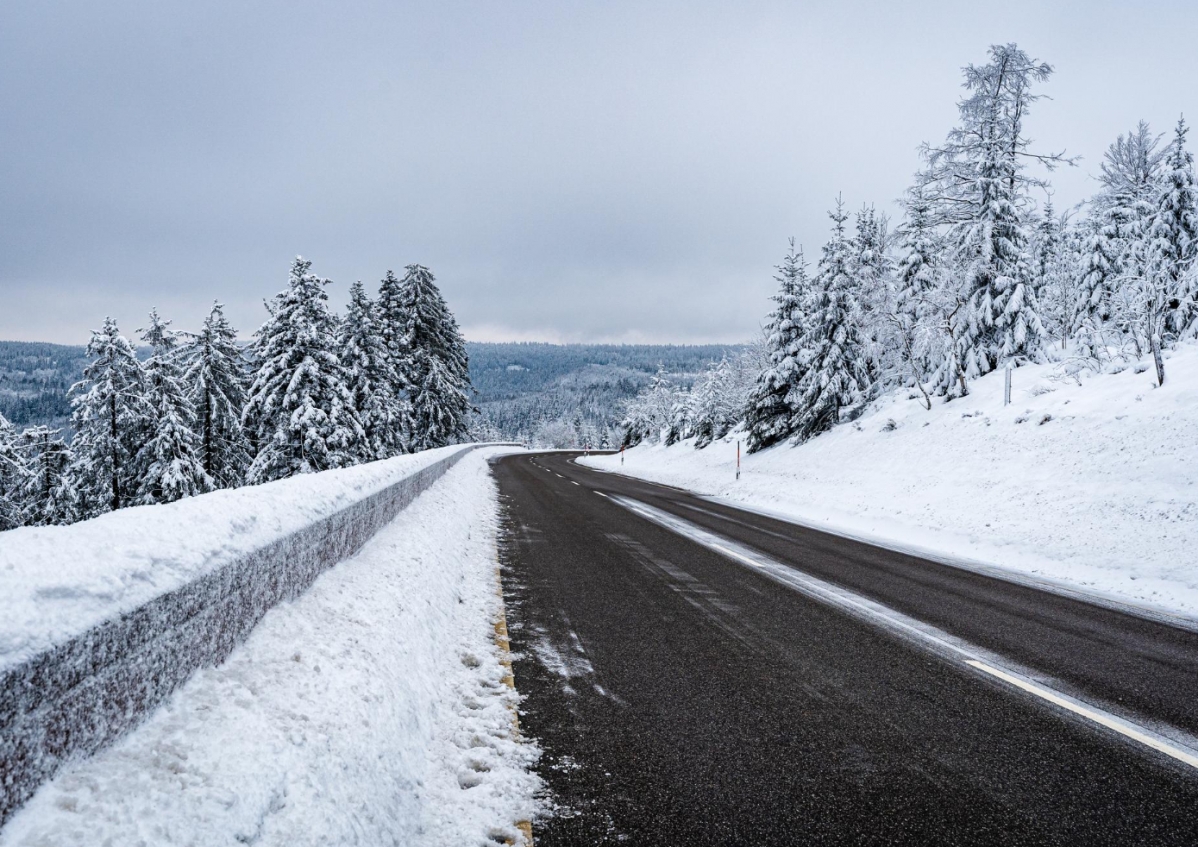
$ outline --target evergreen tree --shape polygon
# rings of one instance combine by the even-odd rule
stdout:
[[[347,384],[362,425],[364,436],[359,445],[359,458],[364,462],[401,454],[407,441],[404,428],[409,412],[403,393],[395,390],[399,382],[376,312],[375,304],[370,301],[361,283],[357,282],[350,288],[350,300],[346,315],[340,326],[339,358],[346,371]]]
[[[746,414],[746,425],[748,429],[748,452],[755,452],[790,437],[793,433],[797,397],[794,393],[802,375],[801,342],[805,327],[804,312],[809,286],[802,250],[795,248],[795,240],[791,237],[789,250],[775,278],[779,285],[779,292],[773,299],[776,305],[768,320],[765,330],[768,365],[759,375],[750,393]]]
[[[327,294],[323,288],[331,281],[310,274],[311,263],[300,258],[292,266],[288,287],[275,296],[268,308],[269,318],[257,332],[254,350],[258,368],[251,386],[242,422],[253,433],[260,448],[245,477],[249,485],[353,464],[363,433],[337,352],[336,321],[327,306]]]
[[[974,377],[990,371],[1004,361],[1018,362],[1039,358],[1043,333],[1026,251],[1028,239],[1023,220],[1030,186],[1046,187],[1046,183],[1025,173],[1024,162],[1034,160],[1049,168],[1072,161],[1059,154],[1039,154],[1032,152],[1022,124],[1039,95],[1032,94],[1032,86],[1048,79],[1053,68],[1030,58],[1014,44],[991,46],[989,64],[965,68],[966,98],[958,103],[961,123],[939,148],[924,147],[927,168],[920,176],[920,188],[935,204],[935,223],[947,225],[951,259],[965,303],[964,320],[958,322],[950,358],[958,362],[965,376]]]
[[[248,376],[245,359],[237,340],[237,334],[226,318],[221,303],[214,303],[199,333],[188,334],[179,352],[184,365],[182,380],[196,414],[196,430],[199,436],[198,453],[203,469],[216,488],[230,488],[240,485],[250,462],[250,447],[240,418],[246,405]]]
[[[183,385],[183,374],[179,362],[176,333],[169,328],[170,321],[162,321],[156,310],[152,310],[148,327],[142,331],[142,340],[154,351],[145,365],[145,400],[150,416],[148,423],[149,437],[138,453],[136,461],[139,480],[137,501],[142,504],[167,503],[213,490],[215,484],[204,469],[200,451],[200,440],[194,431],[196,421],[195,409]]]
[[[0,415],[0,532],[22,526],[25,521],[25,503],[23,497],[26,481],[26,473],[25,464],[18,449],[16,430],[7,419]]]
[[[851,245],[845,231],[847,216],[839,199],[835,210],[829,213],[833,223],[833,238],[825,245],[813,285],[800,358],[806,368],[796,389],[798,407],[793,428],[796,440],[803,441],[831,428],[839,421],[842,409],[858,401],[869,385],[869,375],[861,347],[861,339],[856,321],[859,313],[858,292],[851,271]]]
[[[80,500],[80,517],[85,518],[132,505],[138,487],[136,459],[151,414],[144,399],[145,382],[143,369],[130,342],[121,334],[114,319],[106,318],[102,329],[93,333],[86,352],[93,360],[84,368],[83,379],[71,388],[75,434],[72,444],[74,463],[71,473],[76,482]]]
[[[942,287],[941,246],[932,225],[930,203],[917,188],[906,199],[907,220],[902,230],[897,267],[895,303],[893,312],[894,336],[900,361],[905,365],[909,381],[923,389],[923,383],[932,371],[936,341],[942,338],[950,309],[945,309],[944,297],[940,296]]]
[[[1101,169],[1102,189],[1091,202],[1092,216],[1083,263],[1078,321],[1093,331],[1112,318],[1113,300],[1121,281],[1143,276],[1144,252],[1140,246],[1146,239],[1159,192],[1160,172],[1165,151],[1158,148],[1160,137],[1152,135],[1148,123],[1141,121],[1135,130],[1118,137],[1105,153]]]
[[[78,503],[70,471],[72,464],[72,452],[60,435],[60,431],[43,426],[24,429],[19,438],[18,445],[23,455],[27,472],[22,496],[25,524],[35,526],[68,524],[78,519]]]
[[[1163,178],[1158,204],[1150,228],[1150,259],[1149,274],[1160,299],[1162,312],[1169,312],[1164,322],[1168,329],[1180,334],[1190,329],[1198,318],[1198,294],[1191,284],[1189,271],[1198,253],[1198,190],[1195,186],[1192,155],[1185,146],[1188,128],[1182,118],[1177,125],[1174,139],[1165,159]]]
[[[464,339],[428,268],[414,263],[406,267],[406,273],[397,290],[389,283],[393,275],[389,273],[380,296],[387,303],[383,315],[388,328],[384,334],[393,353],[401,384],[406,386],[411,399],[409,431],[411,435],[410,450],[425,450],[467,439],[470,410],[468,361]]]

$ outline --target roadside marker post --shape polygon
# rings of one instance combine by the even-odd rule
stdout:
[[[1004,385],[1004,407],[1010,404],[1011,397],[1012,375],[1012,369],[1009,363],[1005,368]]]
[[[739,480],[741,473],[740,445],[740,440],[738,438],[737,442],[736,470],[736,479]]]
[[[620,452],[621,464],[623,467],[624,463],[624,456],[625,446],[621,444]]]

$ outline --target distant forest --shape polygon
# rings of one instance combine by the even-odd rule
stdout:
[[[741,348],[736,345],[613,345],[468,342],[469,370],[482,425],[493,427],[496,437],[533,439],[579,420],[595,433],[615,430],[623,415],[624,403],[645,387],[660,368],[668,372],[674,385],[689,386],[709,363]],[[70,403],[66,392],[80,378],[86,358],[84,345],[0,341],[0,414],[18,427],[42,424],[69,430]]]

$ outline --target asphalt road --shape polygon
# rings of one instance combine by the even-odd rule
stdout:
[[[1010,844],[1198,845],[1198,768],[973,667],[953,655],[817,598],[632,511],[615,498],[624,497],[676,516],[730,543],[850,591],[984,652],[1047,688],[1187,745],[1198,732],[1198,635],[1191,630],[818,532],[707,501],[684,492],[582,468],[564,454],[507,456],[493,467],[505,505],[501,563],[523,728],[544,750],[539,767],[557,806],[555,814],[535,824],[537,845]]]

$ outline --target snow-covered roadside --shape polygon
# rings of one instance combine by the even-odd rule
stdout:
[[[670,448],[650,444],[628,450],[622,467],[618,455],[586,458],[583,463],[721,497],[745,506],[769,510],[829,530],[893,543],[938,555],[981,562],[1094,593],[1191,616],[1198,615],[1198,344],[1185,344],[1169,358],[1165,388],[1154,388],[1153,372],[1131,367],[1121,373],[1084,378],[1082,385],[1055,377],[1051,365],[1017,369],[1011,406],[1002,406],[1003,374],[992,374],[973,383],[971,396],[947,404],[935,402],[930,412],[904,393],[880,399],[863,417],[798,447],[781,446],[742,458],[742,478],[735,480],[736,435],[698,451],[685,442]]]
[[[174,503],[124,509],[69,526],[25,527],[0,533],[0,667],[12,666],[61,641],[176,588],[235,559],[324,518],[462,449],[452,446],[352,467],[286,479],[261,485],[213,492]]]
[[[270,610],[252,634],[220,667],[200,671],[137,729],[94,758],[64,768],[0,830],[0,845],[271,844],[468,845],[520,839],[514,823],[532,817],[539,780],[530,771],[536,748],[512,737],[515,694],[505,686],[493,625],[501,611],[496,572],[497,493],[485,459],[499,451],[491,447],[471,453],[381,531],[356,556],[321,575],[306,595]]]

